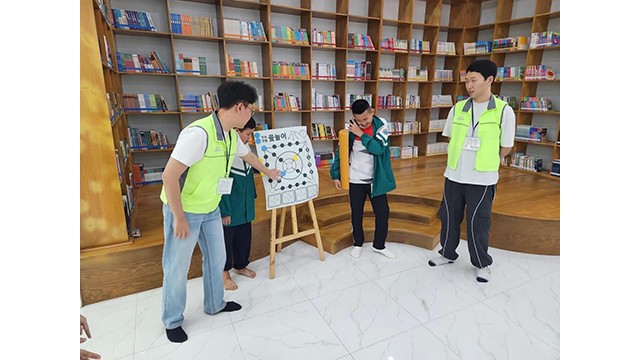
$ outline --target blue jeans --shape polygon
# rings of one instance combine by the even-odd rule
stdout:
[[[204,297],[204,312],[211,315],[220,311],[225,307],[226,303],[223,299],[224,292],[222,274],[226,258],[224,236],[220,213],[218,208],[212,212],[204,214],[184,213],[189,224],[189,236],[184,239],[174,238],[174,217],[168,205],[164,203],[163,208],[165,238],[162,261],[163,271],[163,309],[162,320],[166,329],[174,329],[180,326],[184,318],[183,314],[186,306],[187,277],[193,252],[197,241],[203,256],[202,264]]]

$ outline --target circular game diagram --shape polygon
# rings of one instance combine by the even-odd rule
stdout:
[[[313,174],[312,163],[316,159],[312,158],[310,150],[306,144],[302,144],[298,141],[294,142],[282,143],[279,146],[274,144],[270,146],[262,145],[262,151],[264,152],[263,159],[264,165],[269,168],[273,168],[274,163],[276,169],[280,171],[282,177],[279,181],[268,180],[271,185],[272,189],[281,189],[279,190],[295,189],[307,185],[311,179],[310,174]]]

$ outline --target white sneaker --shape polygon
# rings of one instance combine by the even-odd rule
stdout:
[[[387,248],[381,250],[374,248],[373,247],[373,251],[383,255],[388,258],[392,259],[396,259],[396,256]]]
[[[477,268],[477,272],[476,279],[477,281],[482,283],[486,283],[490,280],[491,276],[491,272],[489,268],[489,266],[487,266],[483,268]]]
[[[454,263],[454,261],[452,260],[450,260],[442,256],[438,256],[438,257],[432,259],[428,261],[428,264],[433,267],[434,266],[440,266],[442,265]]]
[[[351,256],[357,259],[358,258],[360,258],[362,251],[362,247],[358,246],[353,246],[353,247],[350,253]]]

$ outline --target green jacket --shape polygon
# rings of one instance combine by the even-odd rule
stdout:
[[[396,188],[396,184],[391,165],[390,152],[389,147],[387,121],[374,115],[372,124],[374,137],[364,134],[361,138],[362,144],[374,158],[374,171],[372,184],[371,197],[388,193]],[[334,161],[330,169],[330,174],[332,179],[340,179],[340,153],[337,149]],[[349,154],[350,154],[356,137],[353,133],[349,132]]]
[[[235,157],[231,168],[230,177],[234,179],[231,193],[227,195],[223,195],[219,206],[222,217],[231,216],[231,223],[224,226],[235,226],[244,224],[255,220],[255,200],[257,196],[254,179],[254,172],[253,168],[239,157]]]

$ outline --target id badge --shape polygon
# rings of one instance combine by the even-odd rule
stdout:
[[[480,138],[471,137],[467,137],[464,142],[463,149],[473,151],[478,151],[478,150],[480,146]]]
[[[219,179],[217,193],[221,195],[226,195],[231,193],[233,182],[233,178],[228,177],[224,177]]]

